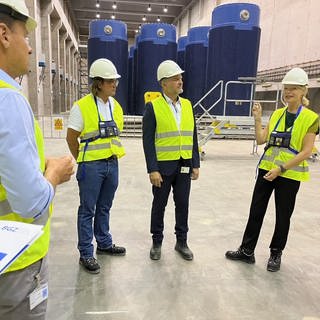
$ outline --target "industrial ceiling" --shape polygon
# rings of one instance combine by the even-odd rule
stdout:
[[[158,0],[148,1],[108,0],[69,0],[70,5],[79,33],[80,44],[86,44],[87,42],[89,31],[89,21],[97,19],[114,19],[123,21],[127,26],[127,30],[128,38],[134,38],[143,24],[148,23],[164,22],[165,23],[174,24],[177,22],[177,18],[188,9],[194,0]]]

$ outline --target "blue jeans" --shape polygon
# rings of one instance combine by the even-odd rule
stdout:
[[[77,177],[79,189],[80,203],[78,211],[78,249],[82,258],[86,258],[93,257],[93,246],[92,242],[94,234],[98,247],[104,249],[112,246],[112,237],[109,231],[109,225],[110,211],[116,190],[118,186],[118,159],[102,160],[78,163]]]

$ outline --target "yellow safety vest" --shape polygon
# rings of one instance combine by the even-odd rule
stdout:
[[[296,152],[289,150],[292,149],[299,153],[302,149],[303,140],[310,127],[318,117],[318,115],[309,109],[302,107],[301,112],[295,120],[291,133],[290,149],[286,148],[273,147],[269,147],[262,157],[259,168],[269,171],[270,170],[284,164],[296,156]],[[281,174],[280,176],[299,181],[306,181],[310,179],[309,169],[307,161],[305,160],[298,165]],[[269,125],[268,140],[278,121],[280,119],[277,129],[277,131],[285,132],[285,116],[286,108],[280,108],[273,113],[270,119]]]
[[[186,159],[192,159],[194,126],[194,120],[192,107],[189,100],[179,97],[181,108],[181,121],[180,128],[178,128],[176,121],[170,107],[163,96],[162,96],[152,101],[152,103],[156,120],[156,127],[155,142],[157,161],[176,160],[181,158]]]
[[[28,218],[24,218],[19,215],[14,213],[7,199],[5,187],[0,182],[0,220],[6,220],[37,224],[38,225],[44,225],[43,229],[44,233],[4,272],[9,272],[22,269],[30,265],[43,258],[48,253],[50,238],[50,220],[52,208],[51,206],[39,219]],[[42,133],[37,121],[34,118],[35,132],[35,138],[40,161],[40,171],[44,173],[45,165],[44,146]],[[21,94],[26,99],[15,87],[5,82],[0,80],[0,88],[10,88],[15,90]]]
[[[99,124],[98,126],[99,119],[97,107],[94,98],[93,94],[89,94],[76,102],[78,105],[82,114],[84,124],[84,128],[80,135],[81,141],[84,141],[93,138],[93,141],[88,142],[80,142],[77,162],[91,161],[109,158],[113,155],[117,156],[119,158],[125,155],[125,151],[122,145],[119,137],[101,138],[95,139],[95,137],[99,136]],[[119,103],[113,98],[108,98],[114,102],[113,117],[116,124],[119,130],[123,131],[123,112]]]

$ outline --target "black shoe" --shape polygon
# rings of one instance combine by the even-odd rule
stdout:
[[[270,257],[267,264],[267,270],[271,272],[275,272],[279,270],[280,270],[281,260],[282,251],[280,250],[271,250]]]
[[[80,256],[79,263],[79,264],[83,266],[86,271],[93,274],[98,274],[100,271],[100,266],[97,261],[94,257],[88,258],[81,258]]]
[[[126,253],[126,249],[123,247],[117,246],[113,244],[112,246],[106,249],[98,248],[97,247],[96,253],[101,255],[101,254],[117,256],[124,256]]]
[[[161,244],[153,244],[150,250],[150,259],[153,260],[159,260],[161,257]]]
[[[193,254],[191,250],[189,248],[186,242],[187,241],[177,241],[175,246],[175,250],[181,255],[183,259],[188,260],[193,260]]]
[[[233,260],[237,260],[245,262],[249,264],[254,264],[255,262],[255,257],[253,251],[252,253],[248,253],[244,251],[246,250],[240,247],[237,251],[227,251],[225,254],[226,258],[229,259]]]

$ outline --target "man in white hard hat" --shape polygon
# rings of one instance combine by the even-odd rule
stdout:
[[[109,228],[110,211],[118,184],[118,159],[125,155],[125,150],[121,143],[119,135],[123,128],[123,112],[121,106],[114,97],[120,76],[111,60],[101,58],[94,61],[90,67],[89,75],[92,79],[91,93],[75,102],[71,110],[66,139],[71,153],[78,163],[77,178],[79,188],[80,204],[78,211],[78,248],[80,255],[79,263],[89,273],[96,274],[100,272],[100,266],[94,255],[94,248],[92,243],[94,234],[97,244],[96,254],[122,256],[126,254],[126,248],[114,245]]]
[[[71,156],[45,159],[43,147],[43,140],[41,131],[33,115],[32,110],[20,86],[14,79],[28,73],[29,56],[33,52],[27,41],[28,34],[36,27],[36,23],[29,15],[28,10],[23,0],[0,0],[0,220],[23,222],[27,224],[43,225],[43,234],[6,269],[0,276],[0,319],[12,320],[45,319],[48,293],[48,269],[46,256],[48,251],[50,238],[51,203],[56,186],[70,179],[73,172],[73,161]],[[4,256],[2,252],[0,259]]]
[[[309,180],[309,170],[307,160],[311,155],[316,135],[319,133],[319,115],[307,108],[310,101],[306,98],[308,81],[308,76],[302,68],[292,68],[284,77],[282,81],[283,87],[283,96],[286,106],[273,112],[266,127],[262,128],[261,122],[262,110],[260,103],[255,103],[253,107],[253,114],[255,121],[255,128],[257,144],[266,144],[265,150],[258,164],[258,174],[252,198],[249,217],[240,247],[236,251],[226,251],[226,258],[251,264],[255,263],[254,251],[256,247],[269,200],[274,190],[276,213],[276,221],[273,236],[269,246],[270,250],[270,256],[267,263],[267,271],[275,272],[280,270],[282,253],[286,245],[290,226],[290,220],[295,206],[296,198],[301,182]]]
[[[161,248],[163,239],[164,221],[164,214],[171,188],[173,189],[173,196],[175,204],[175,216],[176,222],[175,227],[176,241],[175,250],[186,260],[193,260],[193,254],[187,243],[189,199],[191,181],[198,178],[200,165],[197,135],[193,110],[190,101],[179,96],[182,92],[182,75],[183,71],[172,59],[161,62],[157,70],[157,78],[162,88],[163,95],[147,104],[143,118],[143,144],[148,173],[152,185],[153,199],[151,214],[151,231],[153,243],[150,252],[150,259],[155,260],[161,259]]]

